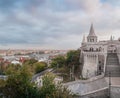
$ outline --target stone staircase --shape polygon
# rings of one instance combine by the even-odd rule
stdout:
[[[108,53],[106,64],[106,68],[105,75],[107,78],[109,75],[109,71],[111,73],[111,77],[120,77],[120,67],[118,58],[117,53]]]

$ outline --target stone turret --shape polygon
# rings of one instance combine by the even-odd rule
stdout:
[[[110,41],[113,41],[113,36],[111,34]]]
[[[94,28],[92,23],[91,25],[89,34],[87,38],[87,42],[97,42],[97,37],[94,31]]]
[[[82,43],[85,43],[86,42],[85,35],[83,37]]]

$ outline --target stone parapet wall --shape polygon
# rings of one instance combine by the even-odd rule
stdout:
[[[78,97],[75,98],[107,98],[108,92],[108,87],[106,87],[92,92],[86,93],[88,94],[81,95]]]
[[[106,88],[101,89],[91,92],[87,93],[83,95],[81,95],[75,98],[107,98],[108,94],[109,94],[109,90],[108,87],[104,87]],[[120,98],[120,85],[112,85],[110,91],[110,98]]]
[[[108,83],[109,85],[109,81],[108,80],[110,79],[107,79],[103,76],[105,75],[100,75],[102,76],[98,76],[87,80],[82,80],[71,82],[64,84],[72,93],[77,95],[79,96],[74,98],[107,98],[109,94],[109,90],[110,92],[110,96],[112,96],[109,98],[120,98],[120,85],[119,85],[120,83],[119,78],[115,79],[117,78],[113,78],[111,81],[112,85],[111,85],[110,89],[107,87],[109,87]]]
[[[66,83],[64,83],[64,85],[69,86],[69,85],[73,85],[77,83],[89,83],[94,81],[98,81],[98,79],[103,79],[104,78],[104,74],[98,76],[85,80],[79,80]]]
[[[108,85],[104,77],[103,76],[103,75],[96,77],[86,80],[81,80],[68,83],[64,84],[63,85],[67,87],[71,92],[71,93],[79,95],[83,95],[91,93],[95,91],[100,90],[106,87],[108,87]]]

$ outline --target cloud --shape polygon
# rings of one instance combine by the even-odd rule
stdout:
[[[95,1],[87,0],[67,0],[71,5],[76,6],[87,12],[92,13],[96,11],[100,8],[101,4],[100,0],[93,0]]]
[[[44,4],[46,0],[0,0],[0,5],[1,11],[9,13],[10,12],[15,9],[22,8],[20,9],[29,10],[31,11],[34,10],[39,6],[43,5]]]
[[[120,11],[120,7],[118,6],[112,5],[111,2],[107,1],[95,0],[65,0],[67,1],[61,0],[56,0],[58,1],[50,0],[13,0],[9,3],[10,0],[1,0],[0,3],[0,9],[0,40],[1,46],[8,47],[19,47],[28,45],[28,47],[32,47],[49,48],[54,49],[52,48],[61,49],[68,49],[73,48],[75,49],[80,47],[81,39],[82,41],[82,36],[89,33],[89,29],[91,22],[93,22],[95,29],[96,33],[99,37],[100,39],[109,38],[109,35],[113,35],[114,34],[117,38],[118,34],[120,25],[120,14],[119,16]]]

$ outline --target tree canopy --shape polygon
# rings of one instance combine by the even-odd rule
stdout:
[[[62,76],[64,81],[67,82],[75,79],[71,79],[71,77],[72,77],[76,78],[74,77],[79,78],[80,78],[81,74],[81,69],[80,65],[81,67],[80,62],[80,50],[71,50],[70,52],[69,50],[65,56],[58,56],[53,59],[52,58],[51,66],[54,68],[56,68],[55,72],[60,73],[61,73],[61,77]]]
[[[4,80],[4,83],[3,81],[1,82],[5,85],[0,86],[1,91],[3,95],[7,98],[39,98],[39,94],[37,93],[38,91],[37,87],[31,82],[31,76],[32,76],[29,69],[25,67],[21,68],[20,71],[17,71],[12,74],[8,76],[7,80]]]
[[[79,63],[80,57],[79,59],[80,55],[80,51],[78,50],[72,50],[67,53],[66,62],[68,66],[73,66],[73,65],[77,66],[81,63]]]
[[[0,91],[4,96],[6,98],[73,98],[69,91],[64,87],[60,85],[55,84],[54,81],[55,75],[54,75],[50,73],[49,73],[44,76],[43,77],[43,86],[41,88],[37,87],[34,83],[31,82],[31,77],[30,73],[31,74],[28,69],[24,68],[23,67],[20,71],[15,74],[10,75],[7,80],[0,80],[0,90],[2,91]]]
[[[70,93],[70,92],[67,88],[62,86],[61,84],[56,84],[55,86],[54,80],[55,76],[53,74],[49,73],[47,74],[43,77],[43,85],[41,89],[41,98],[73,98],[73,97]]]
[[[54,67],[60,67],[58,68],[65,66],[66,61],[64,56],[59,56],[61,55],[57,56],[57,57],[52,59],[52,61],[51,66]]]
[[[35,62],[37,63],[33,63],[35,64],[33,65],[35,69],[35,73],[39,73],[44,70],[46,69],[47,65],[45,62]]]

